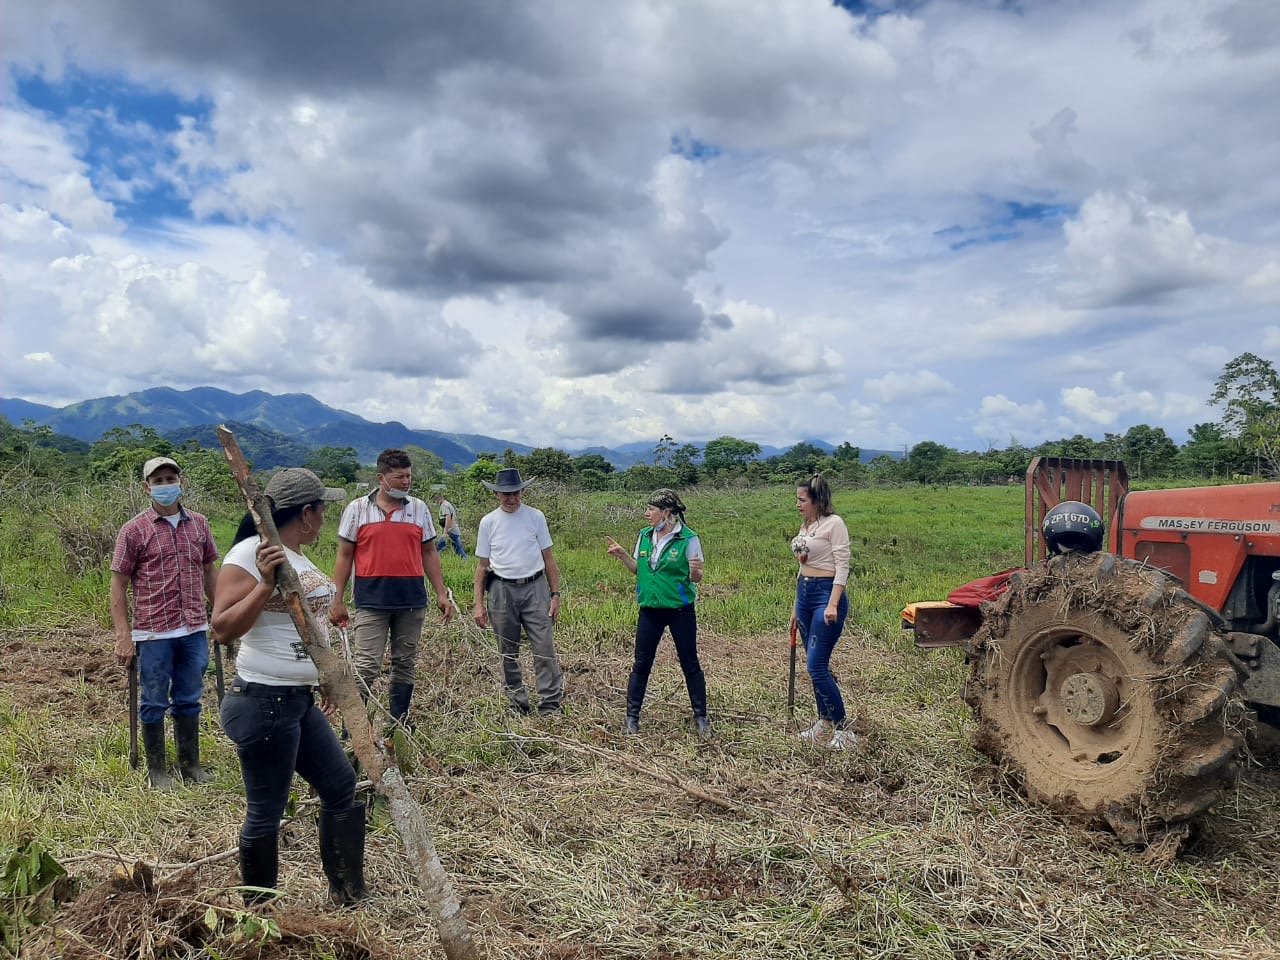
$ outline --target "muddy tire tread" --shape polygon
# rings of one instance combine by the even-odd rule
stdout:
[[[995,604],[972,643],[972,669],[964,694],[979,719],[973,742],[1037,800],[1086,819],[1128,826],[1116,832],[1131,842],[1135,823],[1141,833],[1156,832],[1206,811],[1235,779],[1247,716],[1239,686],[1238,660],[1225,648],[1217,615],[1176,586],[1172,577],[1153,577],[1149,566],[1110,555],[1059,557],[1029,570]],[[1014,683],[1008,676],[1019,643],[1028,643],[1038,626],[1057,617],[1057,622],[1098,624],[1131,662],[1146,664],[1140,681],[1153,684],[1149,702],[1130,708],[1144,710],[1143,747],[1133,765],[1117,778],[1117,795],[1105,796],[1109,784],[1072,782],[1069,768],[1055,784],[1053,766],[1022,733],[1011,711],[1030,710],[1030,704],[1012,704]],[[1091,608],[1088,600],[1107,597],[1106,605]],[[1127,592],[1127,604],[1115,599]]]

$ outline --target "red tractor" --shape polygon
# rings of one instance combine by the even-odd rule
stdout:
[[[1207,809],[1234,780],[1254,708],[1263,720],[1277,722],[1280,704],[1280,483],[1130,492],[1122,462],[1039,458],[1031,462],[1026,481],[1026,566],[984,602],[913,604],[906,613],[920,647],[961,646],[973,667],[964,695],[979,720],[974,744],[1011,774],[1035,801],[1108,824],[1124,842],[1148,842],[1158,835],[1186,835],[1188,821]],[[1054,508],[1069,501],[1084,503],[1105,520],[1108,551],[1073,550],[1052,556],[1040,531]]]

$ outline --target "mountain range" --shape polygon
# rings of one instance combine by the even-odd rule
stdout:
[[[225,423],[234,430],[243,449],[259,469],[301,464],[313,449],[328,446],[353,448],[361,463],[372,464],[382,449],[415,445],[441,457],[447,467],[470,465],[481,452],[528,454],[532,446],[482,435],[413,429],[397,421],[379,423],[327,405],[304,393],[274,395],[260,390],[237,394],[213,387],[199,387],[186,390],[158,387],[123,395],[92,399],[57,408],[17,398],[0,398],[0,414],[18,426],[27,420],[61,434],[92,443],[111,430],[138,424],[149,427],[178,446],[194,438],[202,447],[218,447],[215,426]],[[651,459],[657,442],[640,441],[613,447],[593,446],[568,453],[598,453],[620,470]],[[864,463],[880,454],[901,455],[894,451],[862,450]],[[786,448],[762,447],[761,458],[784,453]],[[822,440],[805,440],[829,453],[834,447]]]

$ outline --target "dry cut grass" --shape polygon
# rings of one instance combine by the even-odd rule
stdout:
[[[970,722],[959,697],[965,671],[954,653],[921,655],[897,638],[847,631],[834,660],[860,736],[860,750],[841,754],[802,745],[794,733],[813,716],[810,694],[801,680],[797,722],[786,715],[786,648],[781,636],[730,637],[708,630],[701,641],[717,737],[705,745],[693,736],[676,659],[665,645],[654,672],[639,739],[620,734],[630,642],[566,644],[569,714],[544,720],[511,717],[497,693],[489,640],[472,626],[437,630],[424,644],[412,734],[401,760],[489,956],[507,958],[1069,958],[1082,957],[1258,958],[1279,956],[1280,777],[1274,768],[1252,767],[1175,863],[1161,863],[1086,825],[1064,823],[1023,802],[969,746]],[[69,905],[29,944],[27,956],[72,956],[122,912],[147,932],[130,940],[131,956],[303,956],[441,956],[431,923],[386,813],[375,811],[366,871],[376,895],[362,910],[335,916],[325,904],[311,807],[284,828],[281,884],[287,895],[274,914],[286,936],[255,955],[225,937],[205,945],[178,928],[212,906],[234,928],[235,844],[243,808],[238,766],[210,708],[203,741],[218,778],[206,787],[152,794],[127,767],[123,675],[109,664],[107,635],[94,627],[80,631],[6,631],[0,638],[0,788],[5,842],[37,834],[81,881],[83,906]],[[101,886],[119,862],[156,864],[154,900],[194,907],[139,911],[132,892]],[[101,956],[124,956],[117,941],[101,940]]]

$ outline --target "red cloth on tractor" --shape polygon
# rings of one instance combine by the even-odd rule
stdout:
[[[956,605],[976,608],[986,601],[993,600],[1009,588],[1009,582],[1015,574],[1021,572],[1026,568],[1016,567],[969,582],[953,590],[947,597],[947,601]]]

